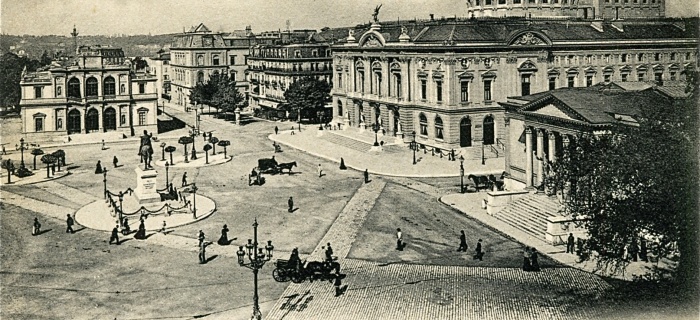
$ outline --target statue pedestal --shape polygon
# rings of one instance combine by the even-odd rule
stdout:
[[[370,152],[381,152],[383,151],[383,147],[381,145],[379,146],[373,146],[370,148]]]
[[[135,170],[137,182],[137,186],[134,191],[134,195],[140,204],[156,202],[160,202],[160,196],[157,190],[156,184],[158,175],[157,171],[153,169],[144,170],[138,166]]]

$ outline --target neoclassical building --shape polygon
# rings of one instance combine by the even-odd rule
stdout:
[[[566,87],[588,87],[603,82],[622,81],[677,80],[685,66],[696,63],[698,39],[698,19],[633,20],[629,21],[497,19],[449,19],[376,23],[351,29],[347,38],[333,46],[333,121],[355,127],[369,126],[378,122],[388,134],[404,137],[404,141],[410,141],[413,130],[419,143],[447,150],[490,144],[494,151],[505,148],[504,108],[498,104],[511,96],[521,96]]]
[[[618,19],[641,18],[656,18],[665,16],[665,0],[467,0],[467,12],[469,17],[575,17],[585,19]]]
[[[130,135],[146,130],[157,133],[157,124],[156,105],[157,101],[156,86],[156,77],[148,73],[134,73],[125,59],[122,49],[96,46],[82,46],[77,49],[77,56],[68,60],[56,61],[44,70],[35,72],[23,72],[21,80],[21,108],[22,130],[26,137],[37,140],[74,134],[84,134],[115,131]]]

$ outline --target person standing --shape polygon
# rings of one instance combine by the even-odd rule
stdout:
[[[105,150],[106,148],[104,139],[102,139],[101,144],[101,150]]]
[[[197,245],[201,246],[203,242],[204,244],[205,239],[205,235],[203,231],[201,230],[199,230],[198,234],[198,238],[199,244]]]
[[[274,131],[275,131],[275,135],[277,135],[279,130],[277,126],[275,126]]]
[[[575,252],[574,250],[575,240],[572,233],[570,233],[567,239],[567,244],[566,253],[570,253],[574,254]]]
[[[202,264],[206,263],[206,254],[205,249],[206,245],[204,242],[200,242],[199,247],[199,263]]]
[[[403,243],[402,236],[402,232],[400,228],[397,228],[397,234],[396,232],[397,242],[397,246],[396,248],[398,251],[402,251],[403,249]]]
[[[72,227],[74,224],[74,220],[69,213],[67,216],[66,222],[67,226],[66,233],[70,233],[73,234],[74,232],[73,228]]]
[[[144,220],[142,217],[140,220],[140,223],[137,231],[135,235],[134,236],[135,239],[137,239],[141,240],[146,239],[146,232]]]
[[[482,241],[482,239],[479,239],[475,249],[476,255],[475,253],[474,259],[478,259],[481,261],[483,260]]]
[[[39,234],[40,232],[41,225],[38,220],[35,216],[33,224],[32,235],[35,236]]]
[[[531,255],[532,255],[529,247],[525,247],[524,251],[523,252],[523,268],[522,266],[523,271],[532,271],[531,259]]]
[[[228,245],[229,243],[229,239],[228,241],[227,233],[230,231],[225,223],[221,231],[221,235],[218,241],[216,242],[220,245]]]
[[[335,277],[333,282],[335,289],[335,297],[337,297],[341,295],[342,293],[341,284],[342,286],[341,276],[338,274],[337,273]]]
[[[461,230],[460,240],[460,244],[458,250],[456,251],[461,252],[466,252],[468,248],[468,246],[466,240],[466,236],[464,230]]]
[[[95,174],[102,174],[103,172],[101,164],[101,162],[99,159],[96,164]]]
[[[322,172],[322,167],[320,163],[318,166],[318,174],[319,178],[322,177],[323,173]]]
[[[538,261],[538,254],[536,248],[533,247],[531,250],[531,255],[530,259],[531,269],[533,271],[540,271],[540,267]]]
[[[294,206],[293,197],[290,196],[288,200],[288,212],[292,213],[294,208]]]
[[[116,245],[120,245],[120,242],[118,237],[119,229],[119,225],[116,225],[112,230],[109,242],[110,246],[113,242],[116,242]]]
[[[326,261],[330,262],[333,261],[333,250],[331,246],[331,243],[327,243],[326,249],[325,251],[325,255]]]
[[[182,178],[182,183],[181,187],[183,187],[187,186],[187,172],[184,172]]]
[[[368,170],[367,168],[364,172],[364,182],[367,183],[369,182],[369,175]]]
[[[118,166],[118,160],[117,156],[114,156],[113,158],[113,162],[114,168],[117,168]]]

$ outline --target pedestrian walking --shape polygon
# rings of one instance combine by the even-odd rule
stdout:
[[[118,166],[118,160],[117,156],[114,156],[113,158],[113,162],[114,168],[117,168]]]
[[[221,231],[221,235],[217,243],[222,246],[227,245],[230,243],[228,239],[227,232],[228,234],[229,230],[226,224],[224,224],[222,229]]]
[[[38,220],[35,216],[33,224],[32,235],[35,236],[39,234],[40,232],[41,225]]]
[[[523,271],[532,271],[531,257],[532,255],[531,251],[529,247],[525,247],[524,251],[523,252],[523,268],[522,266]]]
[[[103,140],[102,138],[101,145],[101,149],[104,150],[106,149],[105,144],[104,138]]]
[[[7,155],[7,153],[4,145],[2,145],[2,153],[3,155]]]
[[[290,196],[288,200],[288,212],[293,212],[294,204],[293,199],[294,198]]]
[[[274,131],[275,131],[275,135],[277,135],[279,130],[277,126],[275,126]]]
[[[325,251],[325,255],[326,261],[330,262],[333,261],[333,250],[331,246],[331,243],[327,243],[326,249]]]
[[[364,172],[364,182],[367,183],[369,182],[369,175],[368,170],[367,168]]]
[[[322,172],[322,167],[320,163],[318,166],[318,174],[319,178],[322,177],[323,173]]]
[[[481,261],[483,260],[483,254],[484,254],[482,250],[482,239],[479,239],[475,249],[475,253],[474,257],[475,261],[477,259]]]
[[[199,249],[199,263],[202,264],[206,263],[206,254],[205,249],[206,245],[204,242],[200,242]]]
[[[540,267],[538,261],[538,253],[536,249],[536,248],[533,247],[531,250],[531,255],[530,259],[531,269],[533,271],[540,271]]]
[[[199,244],[197,245],[201,246],[203,242],[204,244],[205,239],[205,235],[203,231],[201,230],[199,230],[198,234],[198,238]]]
[[[102,174],[103,172],[102,165],[101,167],[101,162],[99,159],[96,164],[95,174]]]
[[[337,274],[336,273],[335,278],[333,284],[334,284],[335,290],[335,297],[337,297],[341,295],[342,293],[342,289],[341,287],[342,283],[341,279],[341,275]]]
[[[74,224],[74,220],[69,213],[67,216],[66,222],[67,226],[66,233],[70,233],[73,234],[74,232],[73,228],[72,227]]]
[[[185,187],[187,184],[187,172],[184,172],[182,178],[182,186],[180,187]]]
[[[120,242],[118,237],[119,229],[119,225],[116,225],[112,230],[109,242],[110,246],[114,241],[116,244],[116,245],[120,245]]]
[[[464,230],[461,230],[460,239],[460,243],[459,247],[457,251],[460,252],[466,252],[468,248],[466,237]]]
[[[403,250],[403,243],[402,232],[400,228],[397,228],[397,234],[396,232],[397,241],[397,245],[396,250],[401,251]]]
[[[339,169],[342,170],[346,170],[347,168],[344,162],[344,159],[341,157]]]
[[[567,244],[566,253],[570,253],[573,254],[575,253],[574,249],[575,241],[574,237],[572,233],[570,233],[567,239]]]
[[[146,239],[146,233],[145,224],[143,219],[140,219],[140,221],[138,229],[135,235],[134,236],[135,239],[143,240]]]

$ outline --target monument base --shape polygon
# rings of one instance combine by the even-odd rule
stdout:
[[[144,170],[138,166],[135,170],[137,182],[137,186],[134,191],[134,195],[137,200],[140,204],[156,202],[160,202],[160,195],[157,191],[157,179],[158,173],[155,169]]]
[[[382,146],[373,146],[370,148],[370,152],[379,152],[383,151],[383,150]]]

